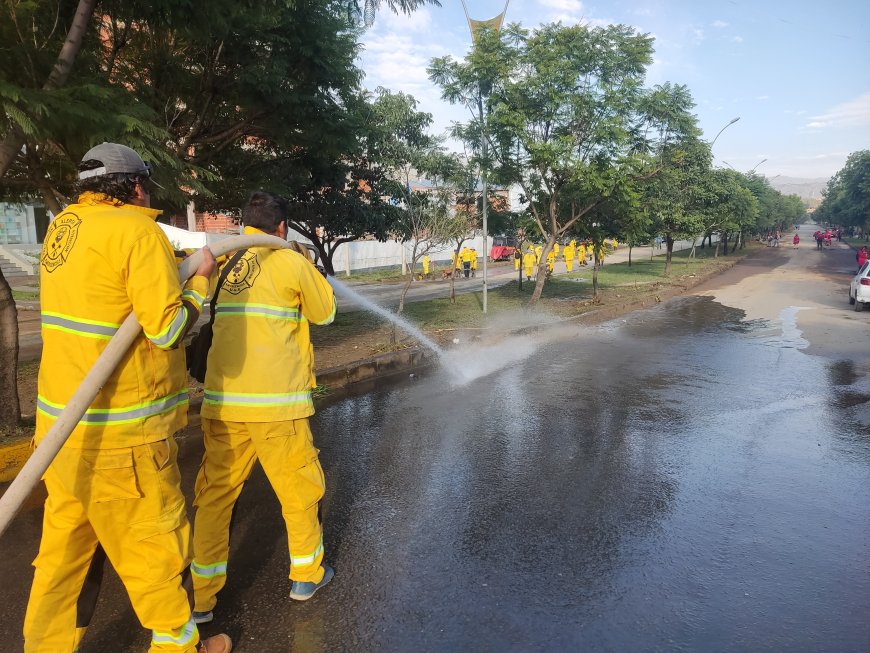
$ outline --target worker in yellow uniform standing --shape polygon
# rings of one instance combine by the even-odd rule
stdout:
[[[533,248],[530,246],[528,250],[523,257],[523,262],[524,272],[526,276],[528,281],[530,281],[532,277],[533,269],[536,263],[536,255]]]
[[[555,250],[551,249],[547,255],[547,269],[549,274],[552,274],[554,268],[556,256]]]
[[[318,506],[325,489],[324,477],[307,418],[314,413],[311,391],[315,386],[309,324],[331,324],[337,310],[332,288],[307,256],[296,251],[255,248],[246,252],[228,275],[216,299],[213,343],[209,353],[201,412],[205,452],[195,486],[194,558],[192,566],[195,600],[194,619],[199,623],[212,621],[217,594],[226,583],[231,517],[236,500],[258,459],[280,502],[287,532],[290,563],[291,599],[306,600],[333,578],[333,568],[323,564],[324,550]],[[245,234],[267,233],[286,239],[287,202],[266,192],[254,192],[242,212]]]
[[[470,248],[470,259],[471,277],[475,277],[478,265],[478,256],[475,248]]]
[[[427,255],[423,255],[422,259],[423,277],[428,279],[430,267],[430,257]]]
[[[98,394],[43,477],[47,489],[41,542],[24,623],[25,653],[78,651],[95,607],[105,559],[109,560],[123,583],[141,624],[153,632],[149,651],[228,653],[233,646],[226,634],[200,641],[185,586],[189,583],[190,535],[173,434],[187,424],[188,393],[184,351],[177,346],[198,318],[216,261],[205,247],[203,261],[183,290],[180,285],[172,246],[155,220],[160,212],[150,208],[151,169],[134,150],[119,144],[103,143],[87,151],[79,167],[79,199],[50,223],[40,259],[41,308],[43,349],[39,373],[35,441],[39,443],[127,316],[133,312],[144,329]]]
[[[582,240],[577,249],[578,255],[577,253],[578,261],[581,266],[587,266],[587,249],[585,244]]]
[[[563,248],[563,254],[565,261],[566,266],[566,270],[568,273],[572,272],[574,263],[575,246],[575,242],[573,239],[570,243]]]
[[[470,278],[472,256],[473,256],[472,252],[468,247],[463,247],[460,253],[460,257],[462,265],[463,274],[465,278]]]

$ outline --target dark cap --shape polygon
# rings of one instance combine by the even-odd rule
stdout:
[[[137,174],[151,177],[151,166],[142,159],[137,152],[126,146],[114,143],[104,142],[92,148],[84,155],[82,162],[94,160],[101,162],[102,166],[89,170],[80,171],[78,176],[80,180],[93,177],[112,174]]]

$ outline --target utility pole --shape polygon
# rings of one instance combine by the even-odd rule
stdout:
[[[482,192],[482,215],[483,249],[482,310],[486,315],[488,304],[488,226],[487,219],[488,215],[487,162],[487,142],[486,119],[483,98],[484,92],[482,79],[479,83],[478,106],[481,122],[481,156],[483,162],[481,166]],[[509,2],[506,0],[502,12],[498,15],[488,20],[481,21],[470,18],[465,1],[461,0],[471,34],[473,45],[476,46],[476,31],[483,26],[488,26],[496,31],[500,31]]]

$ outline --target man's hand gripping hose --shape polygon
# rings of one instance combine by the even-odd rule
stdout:
[[[4,533],[10,523],[41,478],[116,367],[141,331],[141,327],[132,312],[109,342],[63,410],[22,469],[0,499],[0,537]],[[209,246],[214,256],[220,256],[243,248],[264,247],[275,249],[289,248],[291,243],[274,236],[256,234],[229,237]],[[199,251],[184,259],[179,268],[179,275],[182,284],[195,273],[203,261],[203,253]]]

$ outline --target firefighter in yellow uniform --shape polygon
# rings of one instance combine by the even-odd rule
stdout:
[[[520,270],[521,263],[522,258],[521,247],[515,248],[513,256],[514,260],[514,269],[516,273]]]
[[[558,257],[560,252],[560,246],[558,242],[555,242],[553,248],[555,258],[556,257]]]
[[[216,301],[213,343],[209,354],[201,412],[205,452],[195,486],[194,559],[192,565],[195,599],[194,619],[200,624],[211,620],[217,594],[226,582],[232,511],[254,464],[258,459],[281,505],[288,538],[292,600],[306,600],[333,577],[333,568],[322,564],[324,549],[318,506],[325,489],[324,477],[307,418],[314,413],[311,391],[315,386],[309,323],[321,325],[332,323],[337,308],[331,286],[306,256],[293,250],[250,249],[230,271]],[[268,233],[286,239],[287,201],[265,192],[255,192],[241,212],[245,233]]]
[[[113,372],[43,477],[47,488],[42,537],[24,624],[25,653],[78,651],[96,603],[104,563],[107,558],[122,580],[141,624],[153,632],[149,651],[228,653],[233,646],[225,634],[200,642],[185,585],[189,582],[190,532],[172,435],[187,424],[188,393],[184,351],[177,347],[199,316],[215,263],[208,249],[194,277],[181,289],[172,246],[155,220],[161,211],[150,209],[150,168],[132,148],[105,142],[86,152],[79,169],[81,196],[49,225],[40,260],[41,308],[43,349],[39,373],[35,441],[39,444],[125,318],[133,312],[143,328],[117,369]]]
[[[428,255],[424,255],[422,258],[423,277],[428,279],[430,267],[430,258]]]
[[[594,245],[594,256],[595,262],[599,267],[602,265],[606,255],[606,250],[604,242]]]
[[[552,274],[554,269],[556,254],[554,249],[552,249],[548,252],[547,259],[547,267],[548,273]]]
[[[566,268],[568,273],[572,272],[574,263],[575,245],[575,241],[572,240],[570,243],[563,248],[563,255],[565,260]]]
[[[528,251],[524,254],[523,258],[523,262],[524,272],[526,276],[529,281],[531,280],[532,276],[533,269],[536,263],[536,254],[534,253],[534,249],[530,246]]]
[[[478,256],[475,248],[470,248],[470,261],[471,277],[475,277],[478,265]]]
[[[471,267],[471,263],[473,255],[471,250],[467,247],[463,247],[460,253],[460,258],[462,266],[463,275],[466,279],[470,277]]]
[[[587,265],[587,249],[585,244],[582,241],[578,247],[578,261],[582,267]]]
[[[540,244],[534,247],[535,258],[536,256],[535,264],[538,265],[540,264],[543,248]]]

